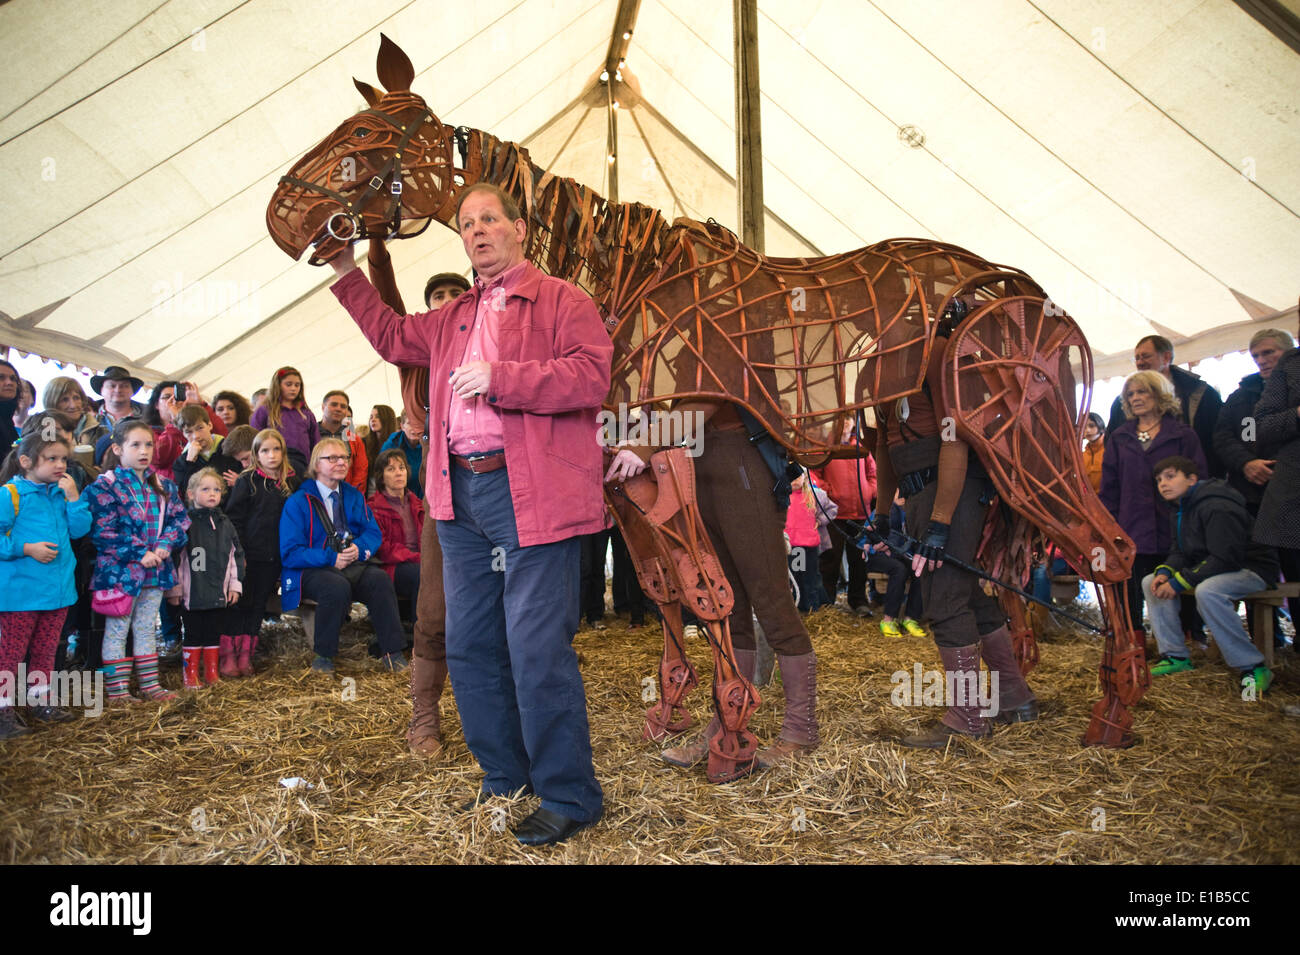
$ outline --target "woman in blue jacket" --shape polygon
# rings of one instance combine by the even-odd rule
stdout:
[[[10,455],[0,480],[10,479],[0,489],[0,558],[4,563],[0,588],[0,673],[15,674],[30,651],[34,692],[48,688],[58,642],[68,608],[77,602],[74,581],[75,558],[70,541],[88,533],[91,523],[91,510],[66,470],[71,447],[59,437],[48,438],[39,431],[26,436]],[[13,685],[13,698],[0,688],[0,740],[21,734],[14,720],[13,705],[33,703],[29,713],[40,721],[60,721],[70,716],[42,699],[28,700],[28,685]]]
[[[349,446],[337,439],[325,438],[313,448],[306,480],[286,502],[280,520],[281,583],[282,609],[294,610],[305,597],[317,603],[312,670],[330,673],[338,650],[339,631],[354,600],[366,605],[377,636],[384,665],[393,670],[404,670],[407,665],[402,652],[405,643],[393,583],[379,564],[371,563],[382,542],[379,526],[361,494],[346,482],[350,463]]]

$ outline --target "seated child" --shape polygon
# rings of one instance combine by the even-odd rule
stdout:
[[[1197,464],[1183,456],[1170,456],[1155,464],[1158,493],[1177,508],[1172,517],[1172,549],[1168,556],[1142,583],[1152,628],[1162,657],[1151,665],[1152,675],[1165,675],[1191,669],[1180,619],[1179,594],[1193,592],[1198,609],[1214,636],[1226,665],[1240,671],[1241,686],[1262,695],[1274,678],[1238,616],[1235,602],[1246,594],[1265,589],[1277,579],[1278,563],[1273,550],[1250,541],[1251,521],[1241,494],[1221,480],[1199,480]]]

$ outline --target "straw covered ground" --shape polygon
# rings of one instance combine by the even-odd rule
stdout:
[[[822,748],[797,764],[724,786],[664,765],[640,738],[643,679],[656,671],[659,635],[615,621],[608,632],[582,631],[574,643],[583,655],[597,772],[607,795],[604,821],[567,844],[538,852],[520,848],[507,829],[535,807],[535,799],[494,800],[472,814],[454,812],[477,788],[479,773],[460,736],[454,707],[444,698],[445,754],[431,763],[408,755],[403,736],[410,709],[403,675],[380,673],[364,654],[364,623],[347,630],[336,678],[307,675],[308,647],[293,618],[276,628],[272,666],[250,680],[227,682],[164,706],[143,705],[47,729],[4,745],[0,775],[0,861],[80,863],[308,862],[313,863],[1005,862],[1300,863],[1300,667],[1284,654],[1275,688],[1259,703],[1242,702],[1221,663],[1158,680],[1136,713],[1140,745],[1124,752],[1081,748],[1079,742],[1095,692],[1099,642],[1088,636],[1061,634],[1043,645],[1042,663],[1031,679],[1044,705],[1039,723],[1000,729],[990,742],[953,745],[947,753],[903,751],[891,740],[939,711],[891,705],[891,673],[939,664],[928,638],[884,639],[876,625],[827,608],[808,619],[820,663]],[[779,729],[780,689],[775,683],[752,726],[763,741]],[[688,648],[706,677],[709,659],[702,639]],[[691,697],[698,717],[709,699],[702,688]],[[294,776],[311,785],[288,789],[280,781]],[[175,687],[180,673],[169,669],[164,680]]]

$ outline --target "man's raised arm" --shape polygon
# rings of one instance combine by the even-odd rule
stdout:
[[[428,365],[436,327],[433,320],[425,316],[402,316],[384,303],[377,291],[357,265],[354,252],[347,250],[329,261],[339,279],[330,287],[333,293],[381,357],[394,365]]]

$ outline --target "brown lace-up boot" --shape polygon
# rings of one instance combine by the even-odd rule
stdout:
[[[952,737],[985,738],[993,732],[987,721],[980,713],[981,707],[977,698],[964,700],[953,700],[942,719],[919,733],[903,737],[901,744],[908,747],[940,749],[944,748]],[[944,665],[946,686],[977,687],[981,660],[979,644],[963,647],[938,647]]]
[[[1038,701],[1020,671],[1008,629],[1004,627],[981,637],[981,649],[984,662],[990,671],[998,674],[998,711],[992,718],[994,722],[1001,724],[1035,721],[1038,717]]]
[[[795,656],[776,655],[781,671],[785,702],[782,729],[777,741],[757,754],[757,762],[760,769],[767,769],[788,758],[815,750],[820,742],[816,712],[816,656],[814,652]]]
[[[413,655],[410,662],[410,683],[413,712],[408,732],[408,745],[412,754],[428,758],[436,757],[442,749],[441,741],[439,703],[448,673],[445,661],[437,661]]]

